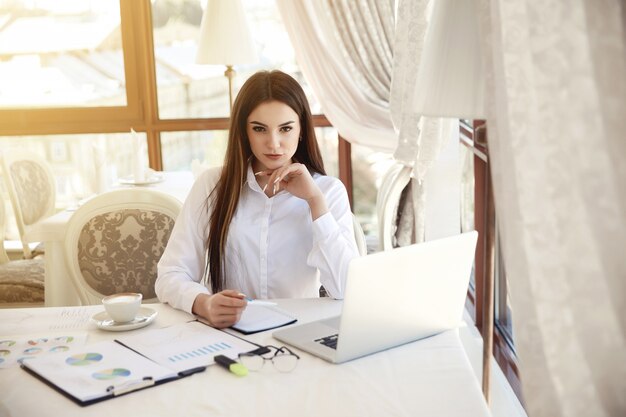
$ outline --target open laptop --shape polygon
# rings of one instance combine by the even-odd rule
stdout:
[[[377,253],[354,259],[349,266],[344,300],[340,316],[274,331],[272,337],[334,363],[340,363],[430,336],[460,326],[465,302],[478,234],[473,231],[463,234]]]

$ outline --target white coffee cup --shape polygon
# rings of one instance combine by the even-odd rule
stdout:
[[[136,317],[141,305],[142,297],[142,293],[119,293],[107,296],[102,299],[102,302],[107,313],[115,322],[121,323],[130,322]]]

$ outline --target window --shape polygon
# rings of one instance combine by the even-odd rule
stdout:
[[[0,108],[126,106],[124,63],[120,25],[120,3],[116,0],[92,0],[88,1],[46,1],[30,2],[22,1],[4,2],[0,9],[0,79],[12,81],[0,83]]]
[[[461,153],[462,190],[461,195],[461,231],[476,229],[479,233],[475,259],[466,306],[478,328],[482,331],[483,323],[483,308],[486,304],[483,287],[488,273],[494,273],[494,356],[517,396],[521,399],[521,387],[514,346],[512,326],[512,311],[509,300],[506,276],[506,264],[499,246],[496,214],[491,189],[491,181],[489,171],[489,160],[485,121],[460,120],[460,139],[464,149]],[[494,262],[493,267],[488,264],[489,244],[493,244]]]
[[[58,178],[57,208],[62,209],[91,194],[94,158],[103,153],[109,163],[107,175],[111,182],[130,173],[129,141],[131,127],[146,140],[149,162],[153,169],[182,170],[191,169],[192,163],[214,165],[220,164],[224,153],[228,126],[227,83],[222,66],[195,65],[195,52],[204,2],[196,0],[42,0],[38,1],[15,0],[0,3],[0,76],[13,82],[0,85],[0,146],[4,149],[28,149],[47,158]],[[280,68],[297,78],[308,95],[327,172],[342,179],[351,191],[350,145],[339,138],[337,132],[321,113],[321,109],[295,62],[294,53],[273,0],[243,0],[261,60],[256,66],[236,66],[235,90],[255,70]],[[360,172],[356,195],[367,197],[357,203],[362,220],[371,222],[375,208],[372,173],[360,175],[370,164],[354,159]],[[17,37],[26,31],[30,36]],[[375,231],[375,227],[369,226],[365,229]]]

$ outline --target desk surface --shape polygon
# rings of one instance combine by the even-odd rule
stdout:
[[[268,366],[243,378],[235,376],[216,366],[211,366],[204,372],[176,381],[85,407],[81,407],[19,368],[0,369],[0,416],[192,416],[490,416],[489,412],[456,331],[449,331],[442,334],[338,365],[334,365],[297,350],[302,358],[293,373],[283,374]],[[23,334],[36,336],[49,331],[49,323],[63,324],[63,319],[77,331],[87,332],[87,343],[114,339],[119,333],[102,331],[83,319],[103,310],[101,306],[86,306],[0,310],[0,336]],[[342,302],[328,299],[305,299],[301,300],[278,300],[279,306],[295,315],[301,323],[339,314]],[[162,304],[150,304],[159,313],[154,323],[138,332],[188,321],[192,316]],[[278,344],[269,331],[245,337],[251,341],[262,344]]]

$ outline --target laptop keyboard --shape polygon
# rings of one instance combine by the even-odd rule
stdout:
[[[328,336],[317,339],[314,341],[331,348],[334,349],[338,348],[337,347],[338,337],[338,334]]]

